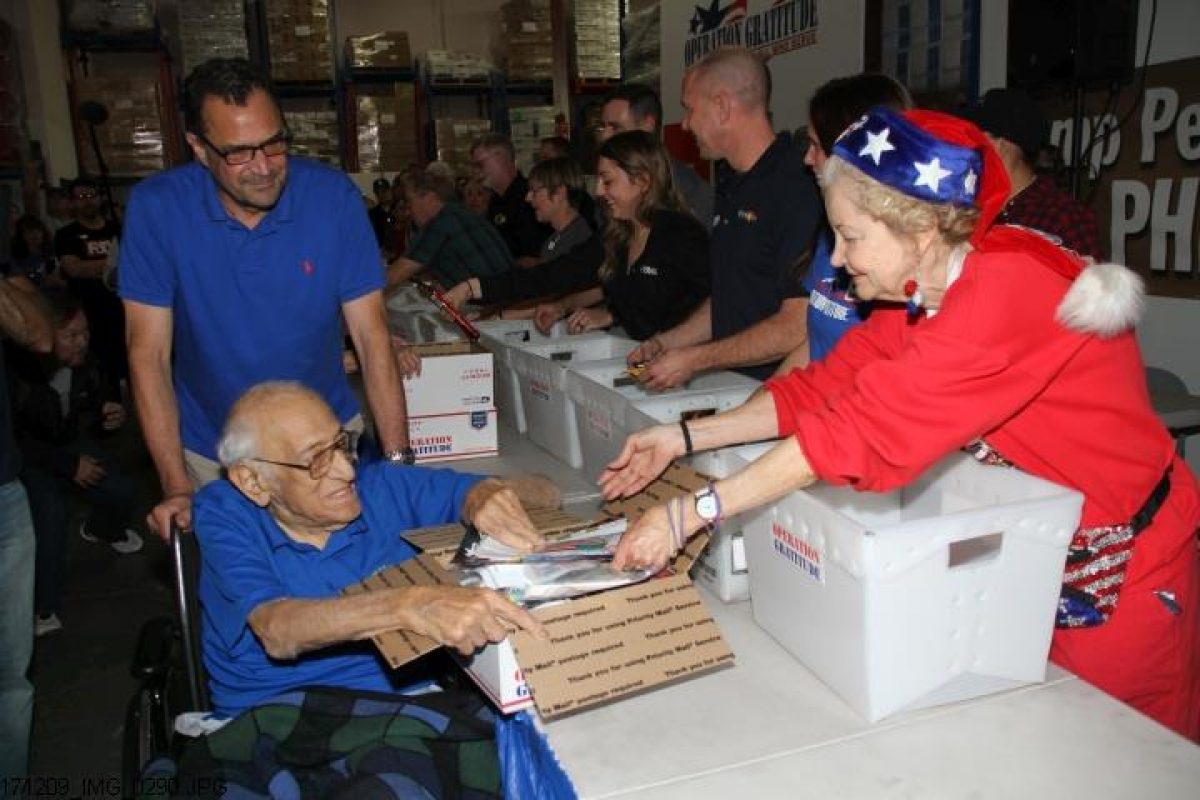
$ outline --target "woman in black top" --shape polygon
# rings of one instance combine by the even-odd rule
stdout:
[[[642,131],[630,131],[613,136],[601,146],[598,155],[598,197],[608,208],[610,221],[604,233],[604,260],[598,272],[600,287],[581,291],[557,301],[539,306],[534,319],[546,331],[557,320],[567,316],[569,333],[577,333],[619,325],[632,337],[641,341],[681,323],[709,294],[708,234],[704,228],[687,210],[673,186],[668,156],[656,136]]]

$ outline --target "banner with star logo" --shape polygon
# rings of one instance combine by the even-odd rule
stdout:
[[[726,46],[745,47],[769,58],[774,87],[772,110],[778,128],[793,128],[806,122],[808,98],[812,91],[831,76],[856,73],[862,69],[864,0],[663,0],[660,10],[661,19],[662,99],[667,123],[678,121],[680,83],[684,71],[711,51]]]

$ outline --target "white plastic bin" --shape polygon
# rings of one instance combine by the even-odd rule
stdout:
[[[628,434],[661,422],[676,422],[686,415],[701,415],[723,411],[738,406],[760,385],[759,381],[731,372],[712,372],[694,378],[682,387],[661,392],[649,390],[627,376],[625,359],[620,358],[570,367],[567,376],[567,392],[575,406],[583,468],[589,477],[595,477],[620,453]]]
[[[509,363],[518,375],[521,396],[530,439],[564,462],[577,469],[583,466],[574,407],[566,393],[566,369],[588,361],[623,358],[638,345],[635,341],[602,333],[589,333],[545,343],[518,346],[509,351]]]
[[[755,621],[867,720],[874,721],[899,711],[953,702],[1043,680],[1067,546],[1080,518],[1082,495],[1014,469],[981,464],[967,454],[956,454],[935,465],[910,486],[881,495],[822,485],[788,495],[766,511],[745,521],[745,540]]]
[[[389,292],[385,304],[388,311],[429,311],[435,308],[433,302],[417,287],[410,285],[405,285]]]
[[[692,566],[691,575],[696,583],[702,585],[726,603],[750,600],[750,586],[748,564],[746,556],[744,531],[747,520],[758,514],[765,513],[765,509],[755,509],[725,519],[711,537],[708,545]],[[763,451],[758,446],[732,447],[697,453],[684,461],[701,473],[716,479],[726,478],[744,467]]]
[[[495,357],[496,403],[500,421],[522,434],[527,433],[527,424],[517,374],[510,364],[508,355],[513,346],[546,343],[566,335],[564,321],[557,322],[547,337],[537,330],[532,319],[524,320],[487,320],[474,323],[480,332],[480,344],[493,352]]]

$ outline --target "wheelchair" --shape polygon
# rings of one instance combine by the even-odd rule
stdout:
[[[124,731],[122,774],[123,786],[137,786],[143,769],[155,758],[161,756],[176,756],[187,739],[175,732],[175,719],[186,712],[205,712],[211,710],[207,687],[207,681],[200,655],[200,611],[197,593],[200,564],[199,547],[194,533],[172,525],[170,544],[176,616],[160,617],[146,622],[140,631],[131,665],[131,674],[138,682],[138,688],[127,706]]]

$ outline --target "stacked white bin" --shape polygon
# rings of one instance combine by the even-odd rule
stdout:
[[[565,335],[565,321],[560,321],[554,325],[548,337],[539,332],[532,319],[524,320],[487,320],[474,323],[480,332],[480,344],[493,352],[495,359],[495,378],[496,404],[500,421],[522,434],[527,434],[527,423],[521,396],[519,380],[515,370],[511,365],[509,355],[513,348],[520,345],[548,343]]]
[[[715,413],[738,406],[760,385],[759,381],[731,372],[712,372],[695,377],[681,388],[664,391],[651,391],[629,378],[625,361],[621,358],[595,362],[571,367],[566,378],[567,392],[575,406],[583,468],[590,477],[598,476],[605,466],[617,456],[629,434],[662,422],[677,422],[685,415]]]
[[[695,582],[702,585],[726,603],[750,600],[750,584],[744,532],[747,520],[759,513],[764,513],[759,509],[753,509],[741,514],[731,516],[723,520],[711,537],[708,545],[692,566],[691,574]],[[759,447],[747,454],[745,447],[731,447],[697,453],[684,460],[697,471],[714,479],[723,479],[742,469],[761,451]]]
[[[622,359],[638,345],[635,341],[602,333],[588,333],[549,342],[516,346],[509,353],[509,363],[517,374],[529,436],[533,441],[570,466],[578,469],[583,465],[576,421],[575,409],[566,392],[567,370],[585,362],[610,359]]]
[[[865,718],[871,722],[899,711],[947,703],[1043,680],[1067,546],[1080,518],[1082,495],[1014,469],[985,465],[962,453],[941,461],[908,487],[881,494],[823,485],[790,494],[765,511],[744,521],[754,620]],[[758,457],[763,448],[742,448],[748,460]]]

